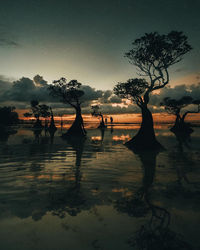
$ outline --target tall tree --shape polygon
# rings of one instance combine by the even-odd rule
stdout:
[[[161,147],[160,143],[156,140],[154,131],[152,114],[148,108],[148,105],[151,93],[156,90],[163,88],[169,83],[169,73],[168,71],[169,67],[177,63],[182,60],[183,55],[190,51],[192,47],[188,44],[187,37],[182,32],[172,31],[164,36],[156,32],[146,34],[132,43],[133,47],[125,56],[129,59],[130,63],[136,66],[140,73],[139,74],[147,79],[148,82],[143,79],[131,79],[126,82],[117,84],[114,89],[115,94],[123,98],[129,97],[140,107],[142,114],[142,122],[141,127],[137,135],[125,144],[132,149],[139,150],[157,148]]]
[[[84,91],[80,89],[81,85],[83,85],[76,80],[72,80],[68,82],[66,78],[61,78],[52,82],[54,83],[50,85],[49,88],[50,93],[52,96],[59,97],[61,102],[62,102],[69,105],[74,108],[76,112],[76,116],[75,120],[72,125],[67,132],[62,136],[85,136],[86,132],[84,126],[83,120],[81,112],[81,105],[83,101],[81,98],[84,94]]]

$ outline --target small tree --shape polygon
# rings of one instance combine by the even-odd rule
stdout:
[[[46,118],[50,116],[50,107],[44,104],[39,105],[39,102],[36,100],[32,100],[31,103],[31,107],[32,113],[37,120],[39,120],[40,117]]]
[[[27,112],[23,114],[24,116],[24,117],[28,118],[32,117],[32,113],[28,112]]]
[[[72,125],[64,136],[84,136],[87,134],[86,133],[81,112],[81,106],[82,102],[81,98],[84,94],[84,92],[80,88],[82,84],[80,83],[76,80],[72,80],[68,82],[65,78],[60,78],[59,80],[55,80],[49,87],[50,94],[53,96],[61,98],[60,99],[60,101],[71,106],[72,107],[76,110],[76,116],[75,120]]]
[[[31,103],[31,111],[33,112],[27,112],[23,114],[25,118],[26,117],[30,117],[34,116],[36,119],[36,123],[34,124],[34,128],[41,128],[42,126],[42,122],[41,124],[40,117],[41,117],[45,118],[45,122],[46,120],[50,115],[50,107],[44,104],[39,105],[39,102],[36,100],[32,100]]]
[[[51,119],[49,127],[49,130],[50,134],[54,134],[57,129],[56,125],[55,127],[54,115],[51,107],[49,107],[50,111]]]
[[[9,107],[5,106],[6,107],[0,107],[0,126],[5,127],[11,125],[17,124],[19,122],[18,113],[14,110],[17,108],[13,107]]]
[[[98,110],[100,109],[99,105],[93,105],[92,107],[91,105],[92,111],[92,116],[100,117],[101,119],[101,121],[98,127],[99,128],[106,128],[106,126],[104,120],[103,114]]]
[[[142,114],[142,122],[141,127],[137,135],[127,142],[127,146],[137,150],[159,148],[161,147],[160,143],[156,140],[154,131],[152,115],[148,107],[150,95],[153,91],[163,88],[169,83],[169,75],[168,70],[170,66],[182,60],[182,56],[191,50],[191,46],[187,43],[187,37],[181,32],[173,31],[166,35],[161,35],[156,32],[147,34],[140,38],[135,40],[132,44],[133,48],[127,53],[124,55],[129,58],[130,63],[136,66],[140,73],[140,75],[148,79],[148,83],[143,79],[131,79],[124,83],[119,83],[115,86],[114,91],[116,95],[126,98],[129,97],[141,108]]]
[[[191,113],[199,113],[200,111],[200,100],[193,100],[193,98],[189,96],[185,96],[177,100],[176,99],[172,99],[169,97],[164,98],[160,105],[164,107],[167,112],[167,113],[175,115],[176,117],[175,123],[171,130],[173,132],[192,132],[192,129],[185,123],[185,119],[188,114]],[[196,105],[198,106],[197,110],[186,110],[183,112],[182,113],[182,109],[186,108],[188,105],[192,105],[190,104]]]

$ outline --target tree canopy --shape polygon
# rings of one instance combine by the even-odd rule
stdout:
[[[178,115],[180,113],[181,109],[185,108],[187,106],[193,102],[193,98],[190,96],[185,96],[177,100],[175,99],[173,99],[169,97],[164,98],[162,102],[160,104],[162,107],[163,105],[168,114]]]
[[[82,104],[81,98],[84,94],[84,91],[80,89],[80,88],[82,84],[76,80],[72,80],[68,82],[66,78],[60,78],[59,80],[55,80],[49,87],[50,93],[52,96],[59,97],[61,102],[68,104],[75,108],[76,108]]]
[[[148,87],[148,92],[151,92],[157,89],[163,88],[169,81],[169,77],[168,68],[172,65],[182,60],[182,56],[191,50],[193,48],[188,44],[187,37],[181,32],[176,31],[172,31],[165,35],[161,35],[156,32],[151,33],[147,33],[143,36],[132,43],[133,47],[130,51],[125,54],[131,63],[136,66],[142,76],[148,77],[150,81]]]
[[[32,100],[31,102],[31,106],[32,114],[30,113],[25,113],[24,116],[26,117],[30,117],[30,115],[34,115],[34,117],[39,119],[41,117],[45,118],[50,117],[50,107],[45,104],[38,104],[40,103],[36,100]]]
[[[0,125],[6,126],[8,125],[12,125],[18,123],[19,119],[18,118],[18,114],[19,113],[15,112],[15,107],[10,107],[4,106],[6,107],[0,107]]]
[[[140,79],[136,78],[134,79],[130,79],[126,82],[122,82],[117,84],[114,88],[114,93],[121,98],[125,98],[130,100],[134,102],[139,106],[141,106],[143,102],[142,94],[147,90],[148,86],[148,84],[145,79]]]

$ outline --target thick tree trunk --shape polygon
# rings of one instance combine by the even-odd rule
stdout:
[[[81,137],[86,136],[86,132],[84,127],[83,120],[81,113],[81,109],[82,108],[78,107],[76,109],[76,116],[75,120],[72,125],[69,129],[64,135],[63,133],[63,137],[73,136],[74,137]]]
[[[172,131],[172,132],[179,135],[180,134],[190,134],[194,131],[193,130],[190,126],[190,124],[186,123],[185,124],[185,119],[187,115],[190,112],[186,112],[186,113],[182,115],[182,118],[179,114],[179,118],[177,121],[177,117],[174,125],[170,130]]]
[[[126,146],[134,151],[148,150],[157,149],[161,149],[163,148],[161,144],[156,140],[153,124],[153,120],[152,115],[147,106],[144,106],[140,109],[142,109],[142,123],[140,128],[136,136],[135,136],[129,141],[125,144]]]

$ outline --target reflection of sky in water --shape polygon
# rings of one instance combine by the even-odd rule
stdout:
[[[107,128],[103,133],[97,129],[88,131],[87,139],[78,144],[73,142],[62,141],[59,130],[56,133],[53,141],[43,135],[39,139],[35,139],[31,130],[27,129],[19,129],[17,134],[9,137],[8,141],[0,142],[1,157],[0,162],[0,236],[2,249],[132,249],[127,243],[128,238],[149,218],[148,214],[143,217],[130,216],[125,200],[136,195],[146,183],[154,181],[150,191],[152,201],[159,206],[165,207],[171,214],[171,222],[170,226],[175,232],[183,235],[187,241],[200,245],[198,233],[199,210],[200,206],[199,199],[199,179],[200,173],[198,164],[200,159],[199,150],[199,142],[200,129],[196,128],[191,137],[191,142],[188,142],[189,147],[184,145],[180,146],[174,135],[165,127],[158,127],[156,131],[158,139],[167,149],[155,156],[156,162],[155,177],[150,168],[154,155],[135,155],[122,144],[136,133],[137,129],[127,129]]]

